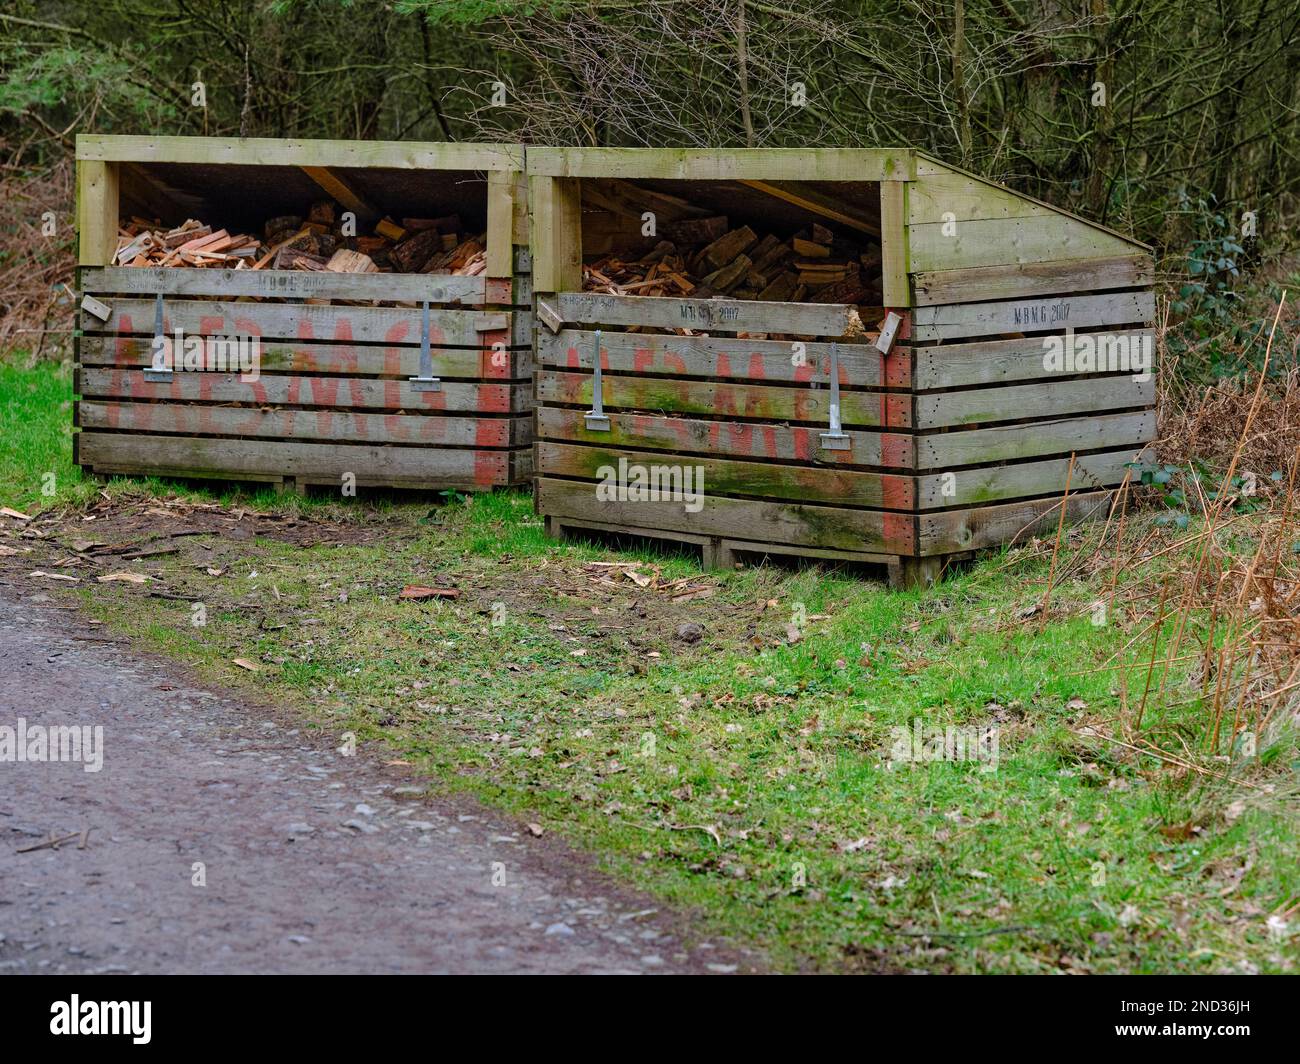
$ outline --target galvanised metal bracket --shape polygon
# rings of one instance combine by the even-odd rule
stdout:
[[[828,431],[819,435],[821,448],[828,450],[846,451],[851,449],[851,438],[843,433],[841,422],[838,343],[832,342],[830,350],[830,390]]]
[[[144,371],[144,379],[149,382],[160,383],[170,383],[173,379],[173,370],[176,351],[172,352],[172,365],[166,365],[164,358],[167,342],[164,326],[164,298],[161,290],[156,297],[154,334],[150,365]]]
[[[414,391],[423,392],[441,391],[441,379],[432,375],[432,362],[430,344],[430,314],[429,303],[426,299],[422,304],[421,344],[420,352],[419,375],[408,379]]]
[[[600,351],[601,332],[598,328],[595,332],[594,346],[593,407],[585,416],[585,427],[591,431],[609,431],[611,427],[610,418],[603,412],[603,387]]]

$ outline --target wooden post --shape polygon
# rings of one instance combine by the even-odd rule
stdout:
[[[78,263],[84,266],[100,266],[111,265],[116,252],[119,209],[119,163],[81,159],[77,162],[77,205]]]
[[[890,587],[899,590],[930,587],[939,581],[944,568],[944,557],[909,557],[903,556],[888,565]]]
[[[513,264],[514,203],[515,172],[495,170],[488,172],[487,181],[486,276],[493,278],[508,278],[512,276]]]
[[[885,308],[900,309],[911,306],[908,271],[909,267],[907,208],[908,181],[887,180],[880,182],[881,211],[882,299]]]
[[[535,260],[533,266],[535,291],[547,293],[581,290],[582,278],[581,221],[581,191],[579,179],[541,176],[531,178],[529,185],[531,224]]]

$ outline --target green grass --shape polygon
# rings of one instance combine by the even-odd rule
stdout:
[[[79,496],[81,482],[80,470],[72,464],[72,374],[69,364],[41,362],[29,367],[22,363],[0,360],[0,464],[7,473],[0,481],[0,502],[23,511]]]
[[[436,525],[393,547],[299,548],[260,541],[215,582],[195,570],[167,572],[169,588],[209,603],[208,628],[190,628],[187,605],[142,600],[128,588],[95,594],[102,617],[150,616],[149,641],[228,680],[233,656],[261,660],[267,668],[245,682],[296,704],[333,738],[353,730],[365,741],[381,740],[448,788],[469,791],[602,854],[610,867],[733,934],[753,938],[783,967],[1029,972],[1285,970],[1294,962],[1263,922],[1294,893],[1296,746],[1289,733],[1262,779],[1272,793],[1196,778],[1087,735],[1118,712],[1115,672],[1090,671],[1132,634],[1125,626],[1095,628],[1089,610],[1098,589],[1081,580],[1059,587],[1048,625],[1018,615],[1042,595],[1045,564],[995,558],[927,593],[890,594],[876,584],[821,573],[758,569],[724,575],[713,598],[674,607],[656,602],[648,620],[628,626],[629,605],[648,596],[606,590],[580,568],[599,548],[546,542],[524,495],[495,494],[437,512]],[[978,763],[891,764],[892,728],[918,720],[943,726],[1001,721],[997,770],[983,773]],[[1147,711],[1145,734],[1153,739],[1192,735],[1204,710],[1174,704],[1188,694],[1181,681]],[[463,595],[451,605],[398,602],[398,590],[438,575],[453,578]],[[692,648],[673,638],[678,622],[702,622],[705,638]],[[785,632],[798,603],[815,619],[793,645]],[[663,579],[697,573],[693,561],[660,559]],[[1233,820],[1222,812],[1236,798],[1246,805]],[[490,623],[495,603],[505,606],[500,627]]]
[[[136,585],[102,584],[76,593],[103,620],[216,679],[289,702],[333,744],[347,730],[397,753],[442,788],[472,793],[597,853],[612,871],[705,918],[709,927],[758,943],[780,968],[994,972],[1293,971],[1297,939],[1269,933],[1267,918],[1296,902],[1298,749],[1294,729],[1275,732],[1257,758],[1204,762],[1231,781],[1193,773],[1110,741],[1123,700],[1117,672],[1100,668],[1143,624],[1117,609],[1104,627],[1092,624],[1092,606],[1110,580],[1065,564],[1046,623],[1030,611],[1043,597],[1048,565],[1028,553],[992,556],[928,592],[889,593],[878,583],[822,571],[757,568],[704,577],[692,557],[548,541],[525,493],[501,492],[443,505],[388,503],[378,542],[337,547],[186,537],[205,561],[183,556],[134,563],[187,601],[148,598]],[[974,762],[895,763],[889,756],[896,732],[918,720],[934,726],[999,724],[998,762],[993,772]],[[1165,751],[1197,751],[1209,715],[1178,666],[1145,713],[1142,735]],[[622,579],[609,588],[587,561],[638,558],[643,572],[715,588],[712,596],[680,601]],[[1145,591],[1187,561],[1176,552],[1126,570],[1119,591]],[[402,586],[445,581],[461,590],[455,602],[399,602]],[[1086,559],[1097,529],[1074,533],[1069,563]],[[364,520],[365,506],[332,503],[318,513]],[[684,621],[702,625],[703,639],[688,645],[674,634]],[[1145,661],[1152,644],[1140,637],[1125,660]],[[192,601],[206,604],[207,626],[191,625]],[[256,675],[231,666],[236,656],[262,663]],[[34,436],[23,451],[53,453]],[[807,616],[794,641],[788,624]],[[1159,544],[1176,532],[1151,530]]]

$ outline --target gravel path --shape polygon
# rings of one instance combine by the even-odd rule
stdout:
[[[296,728],[291,717],[194,684],[176,666],[136,655],[66,609],[15,597],[12,588],[0,594],[0,726],[103,725],[103,768],[89,773],[78,763],[0,762],[0,972],[722,972],[752,969],[752,957],[698,938],[684,946],[683,921],[594,872],[590,860],[468,801],[423,799],[400,769],[363,755],[345,758]],[[54,849],[19,850],[89,828],[85,849],[74,839]],[[194,885],[196,863],[202,863],[206,885]]]

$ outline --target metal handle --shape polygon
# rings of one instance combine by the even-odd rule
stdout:
[[[593,359],[594,365],[593,388],[593,407],[585,416],[585,427],[591,431],[609,431],[611,427],[610,418],[603,412],[603,387],[600,351],[601,332],[598,328],[595,332],[594,353]]]
[[[429,303],[426,299],[422,304],[421,347],[420,351],[419,374],[408,379],[414,390],[420,392],[441,391],[441,379],[432,375],[432,362],[430,344],[430,314]]]
[[[830,350],[830,390],[828,431],[819,435],[822,448],[828,450],[851,450],[851,438],[842,432],[840,405],[840,392],[838,346],[837,342],[832,342]]]
[[[172,364],[160,364],[167,343],[164,325],[164,297],[161,291],[156,294],[154,334],[150,366],[144,370],[144,379],[149,382],[168,383],[173,379],[175,352],[172,352]]]

